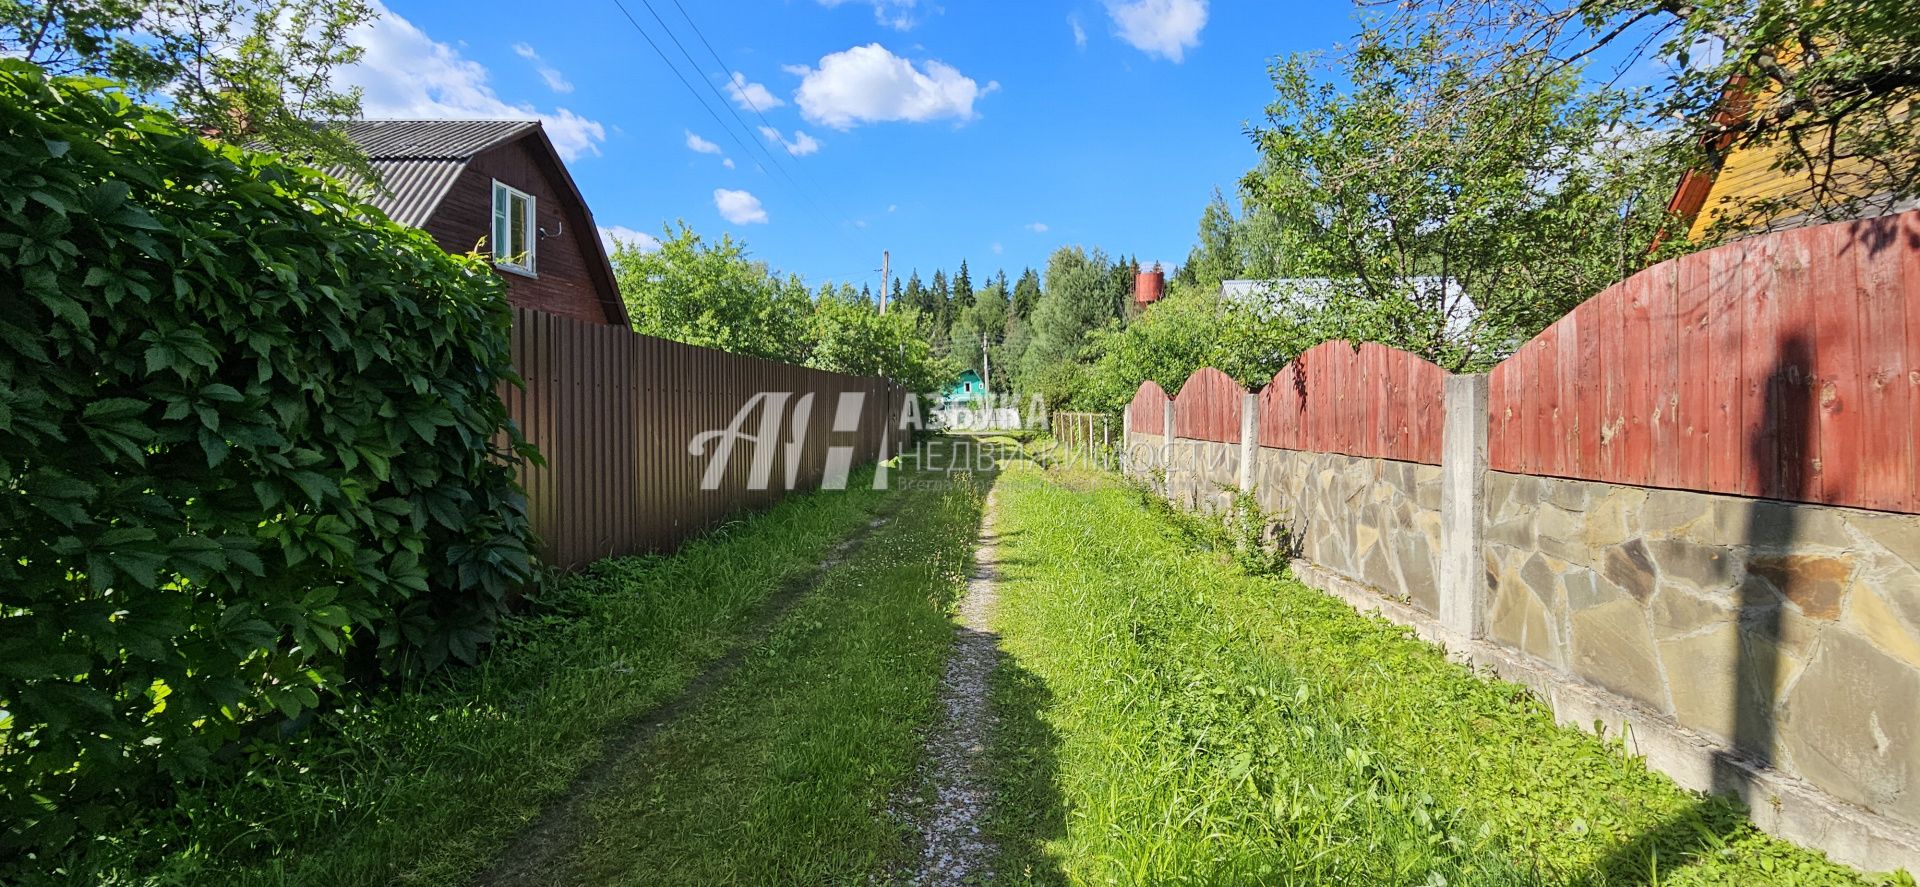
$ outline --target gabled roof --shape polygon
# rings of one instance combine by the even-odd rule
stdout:
[[[364,152],[382,182],[366,199],[397,223],[417,228],[424,226],[461,173],[477,155],[523,138],[536,139],[535,157],[572,201],[564,209],[582,234],[577,241],[587,254],[588,273],[595,279],[603,308],[616,325],[629,326],[629,319],[590,209],[538,120],[404,120],[387,119],[350,121],[345,132]],[[359,184],[358,177],[342,167],[326,171],[351,185]]]
[[[347,136],[363,150],[382,183],[369,196],[369,202],[403,225],[420,228],[431,216],[466,164],[477,154],[540,128],[538,121],[516,120],[366,120],[347,123]],[[346,169],[329,169],[329,173],[357,185],[356,178]]]

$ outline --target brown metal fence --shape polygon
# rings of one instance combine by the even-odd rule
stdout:
[[[884,449],[904,446],[899,427],[906,390],[877,377],[854,377],[696,347],[518,307],[511,337],[513,360],[526,385],[502,392],[510,416],[546,459],[545,467],[526,466],[521,476],[544,563],[567,570],[606,557],[665,550],[743,510],[767,507],[790,491],[817,489],[830,472],[877,460]],[[714,488],[703,489],[703,480],[724,442],[713,442],[705,454],[691,449],[696,435],[733,426],[740,409],[764,392],[789,393],[775,408],[774,440],[736,439]],[[739,428],[743,434],[761,438],[764,401]],[[771,453],[771,471],[764,484],[754,484],[755,456]]]

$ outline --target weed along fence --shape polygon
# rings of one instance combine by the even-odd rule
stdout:
[[[1757,236],[1650,268],[1593,297],[1484,376],[1458,376],[1390,347],[1327,342],[1304,353],[1255,395],[1214,370],[1198,371],[1174,397],[1146,382],[1127,411],[1126,464],[1185,507],[1215,512],[1247,495],[1291,535],[1298,577],[1357,606],[1381,613],[1537,692],[1564,722],[1627,732],[1631,749],[1690,788],[1741,794],[1761,827],[1866,869],[1920,868],[1920,212]]]
[[[879,377],[854,377],[691,346],[528,309],[516,309],[512,340],[513,363],[527,384],[502,391],[511,417],[546,459],[545,467],[525,466],[521,475],[533,527],[541,538],[543,560],[552,567],[573,568],[600,558],[667,549],[739,511],[767,506],[790,491],[816,489],[904,444],[900,427],[907,391]],[[740,432],[731,439],[709,434],[730,429]]]

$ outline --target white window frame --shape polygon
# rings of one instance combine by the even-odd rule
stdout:
[[[495,180],[492,184],[492,229],[490,235],[494,265],[500,269],[537,277],[536,252],[537,233],[536,196]],[[524,201],[521,223],[524,237],[524,251],[518,254],[508,252],[511,248],[512,222],[511,215],[514,197]]]

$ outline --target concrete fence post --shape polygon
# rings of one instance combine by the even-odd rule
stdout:
[[[1176,486],[1177,456],[1176,412],[1174,402],[1170,397],[1163,406],[1163,443],[1160,458],[1165,477],[1163,494],[1171,499],[1175,497]]]
[[[1488,593],[1484,572],[1482,550],[1484,507],[1484,482],[1488,464],[1488,376],[1479,374],[1451,376],[1446,379],[1442,459],[1443,480],[1442,499],[1443,552],[1439,585],[1439,620],[1444,629],[1462,639],[1482,638]]]
[[[1259,432],[1259,395],[1245,393],[1242,397],[1242,417],[1240,433],[1240,456],[1238,486],[1241,493],[1252,494],[1255,489],[1257,474],[1256,470],[1260,447]]]

